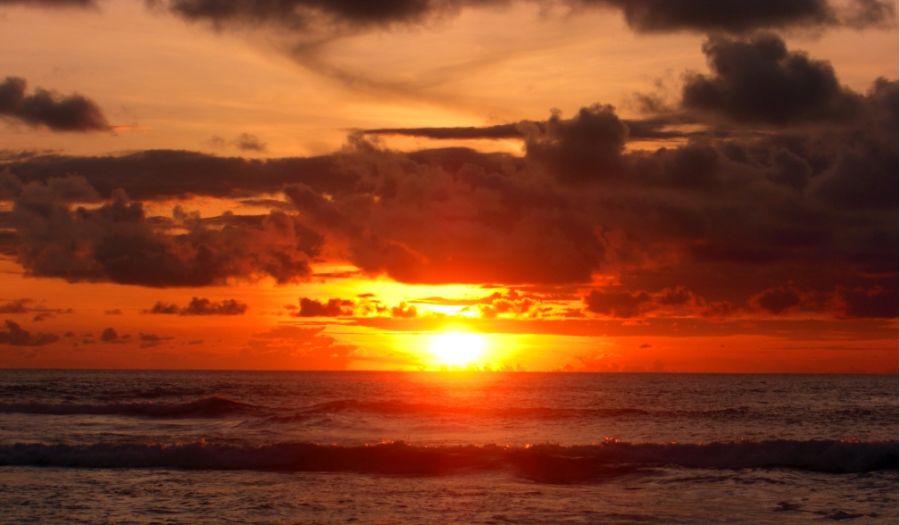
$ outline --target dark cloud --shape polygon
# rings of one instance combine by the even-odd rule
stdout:
[[[14,346],[43,346],[54,342],[60,339],[55,334],[49,333],[32,333],[22,328],[19,324],[9,320],[5,320],[5,330],[0,329],[0,344],[6,344]]]
[[[850,288],[842,287],[837,291],[837,300],[840,315],[851,318],[896,318],[898,314],[898,303],[900,299],[895,281],[891,286],[884,287],[878,286],[869,288],[861,287]]]
[[[348,316],[353,314],[353,301],[334,298],[325,301],[321,301],[304,297],[299,300],[300,308],[296,315],[300,317],[329,317]]]
[[[0,305],[0,314],[16,314],[27,313],[31,311],[31,308],[29,304],[33,302],[31,299],[25,298],[11,301]]]
[[[580,0],[588,4],[605,3],[621,9],[629,26],[638,31],[651,32],[663,32],[685,30],[701,32],[722,32],[741,33],[766,28],[780,28],[796,26],[822,27],[836,25],[850,25],[854,26],[882,24],[893,15],[892,4],[886,1],[862,0],[853,1],[850,9],[842,9],[827,0],[757,0],[748,2],[743,0],[681,0],[677,1],[657,0]]]
[[[879,80],[860,100],[858,115],[836,127],[781,127],[766,135],[711,137],[653,151],[625,151],[626,126],[607,105],[586,108],[570,120],[555,115],[544,127],[535,126],[525,158],[453,148],[406,153],[384,150],[355,136],[344,150],[332,156],[257,162],[183,154],[139,168],[142,178],[118,177],[116,168],[140,166],[140,155],[96,161],[106,175],[92,179],[99,184],[121,183],[126,190],[158,196],[186,189],[248,195],[284,189],[289,203],[270,215],[252,217],[228,215],[202,220],[182,212],[174,217],[146,218],[141,205],[109,189],[112,198],[101,199],[82,178],[6,178],[5,191],[17,203],[5,220],[18,234],[17,257],[29,272],[78,280],[106,280],[163,286],[218,283],[255,274],[279,275],[278,280],[303,279],[302,265],[325,248],[331,257],[352,262],[365,273],[412,283],[498,283],[502,285],[588,283],[596,273],[616,273],[628,291],[652,293],[682,285],[700,297],[709,312],[730,312],[775,282],[795,282],[800,289],[832,293],[836,284],[851,287],[876,285],[866,274],[891,270],[896,262],[897,125],[896,81]],[[223,183],[216,187],[217,167],[244,165]],[[302,166],[303,184],[271,167]],[[100,205],[73,211],[66,203],[94,198]],[[153,264],[139,252],[161,252]],[[170,180],[157,174],[178,173]]]
[[[150,333],[139,333],[138,340],[141,348],[148,348],[161,345],[165,342],[173,339],[172,337],[159,335]]]
[[[74,311],[71,309],[49,308],[35,303],[35,301],[29,298],[21,298],[4,303],[0,303],[0,314],[33,314],[33,321],[42,321],[56,316],[60,314],[68,314]]]
[[[299,185],[288,187],[286,192],[304,219],[314,228],[346,246],[346,257],[365,272],[371,274],[387,274],[397,280],[407,282],[579,282],[588,279],[592,268],[600,263],[602,250],[589,221],[574,211],[549,182],[515,170],[518,160],[503,156],[480,155],[462,150],[438,150],[409,156],[393,152],[375,150],[360,146],[355,159],[359,170],[371,174],[360,188],[326,197],[308,187]]]
[[[188,304],[182,307],[175,304],[158,302],[147,312],[153,314],[188,315],[243,315],[248,309],[248,305],[234,299],[228,299],[220,301],[212,301],[206,298],[194,297]]]
[[[612,291],[598,290],[592,290],[584,300],[588,311],[613,317],[628,318],[636,317],[644,313],[651,304],[652,297],[645,292],[636,292],[616,290]]]
[[[44,126],[55,131],[83,132],[94,131],[107,131],[111,128],[98,105],[84,96],[76,94],[64,97],[41,88],[36,89],[32,95],[26,95],[26,80],[16,77],[7,77],[0,85],[0,117],[22,122],[31,126]]]
[[[682,95],[684,108],[721,116],[735,121],[779,125],[803,122],[830,121],[844,121],[859,113],[860,97],[841,86],[829,62],[811,59],[802,53],[789,51],[780,37],[772,34],[762,34],[745,41],[719,37],[710,38],[703,46],[713,72],[712,76],[693,74],[689,76],[684,86]]]
[[[341,152],[323,157],[252,162],[179,152],[159,152],[93,159],[23,157],[7,164],[15,176],[0,177],[0,192],[14,202],[11,212],[0,214],[0,227],[16,233],[15,254],[28,273],[77,280],[127,282],[156,286],[216,284],[255,275],[270,275],[283,283],[308,277],[311,258],[352,263],[366,275],[384,275],[406,283],[485,283],[525,290],[565,288],[570,296],[584,296],[588,312],[618,318],[777,316],[792,310],[792,318],[811,313],[851,317],[896,315],[888,300],[897,291],[897,81],[878,79],[867,93],[854,93],[840,86],[830,69],[798,53],[788,52],[776,37],[759,36],[744,40],[711,40],[711,59],[733,52],[745,53],[764,66],[734,62],[734,68],[768,67],[773,73],[759,77],[716,67],[704,80],[728,95],[725,103],[683,116],[662,115],[639,122],[622,121],[610,106],[590,105],[568,119],[556,114],[545,122],[515,124],[528,145],[525,157],[448,148],[406,153],[388,150],[356,133]],[[180,211],[171,217],[146,217],[143,206],[115,188],[150,199],[199,194],[249,199],[282,190],[288,202],[269,215],[201,218]],[[745,82],[777,87],[808,70],[828,81],[834,98],[855,101],[841,111],[830,111],[829,97],[813,94],[797,108],[784,110],[781,101],[755,111],[762,117],[746,117]],[[569,304],[503,295],[463,305],[497,321],[516,316],[564,315]],[[349,315],[390,318],[392,308],[373,299],[306,301],[307,316]],[[624,148],[633,133],[664,131],[686,123],[707,125],[712,131],[653,151]],[[319,274],[320,279],[347,277],[346,271]],[[726,116],[733,133],[716,133]],[[772,288],[774,283],[790,283],[790,291]],[[73,171],[85,176],[56,179]]]
[[[554,116],[549,123],[544,121],[529,121],[480,127],[434,127],[412,128],[380,128],[360,130],[362,135],[392,135],[418,137],[434,139],[486,139],[490,140],[509,139],[527,139],[538,134],[546,134],[550,125],[554,123],[558,128],[561,120],[564,126],[578,125],[577,120],[586,118],[581,113],[573,119],[563,121],[559,115]],[[620,121],[627,127],[627,137],[628,141],[680,139],[708,136],[710,132],[693,130],[689,131],[672,129],[672,126],[695,123],[695,120],[685,115],[670,115],[672,116]],[[600,107],[595,107],[582,110],[589,112],[603,111]]]
[[[409,136],[436,139],[520,139],[525,137],[527,133],[527,128],[538,124],[530,122],[515,124],[505,124],[481,127],[434,127],[412,128],[379,128],[362,130],[361,133],[368,135],[392,135]]]
[[[552,172],[561,179],[569,181],[599,180],[619,174],[623,168],[622,154],[628,135],[628,127],[620,120],[611,106],[596,105],[588,108],[582,108],[573,119],[562,119],[559,114],[554,114],[547,123],[545,132],[537,132],[526,140],[527,158],[549,165]]]
[[[110,327],[103,329],[99,337],[99,340],[104,343],[117,343],[122,342],[125,336],[120,336],[116,330]]]
[[[520,0],[520,2],[541,5],[559,4],[577,9],[597,7],[621,11],[630,27],[640,32],[660,32],[681,31],[741,33],[766,28],[850,26],[856,27],[879,26],[889,23],[893,16],[893,4],[883,0],[853,0],[846,5],[826,0],[759,0],[751,2],[740,0],[722,0],[715,2],[700,0],[685,0],[677,2],[662,0],[563,0],[559,2],[540,0]],[[324,27],[350,28],[387,27],[399,24],[419,23],[454,14],[463,8],[502,5],[512,2],[499,0],[394,0],[375,2],[364,0],[270,0],[252,1],[208,0],[150,0],[149,4],[162,7],[187,20],[210,22],[216,27],[258,25],[279,27],[296,32],[320,30]]]
[[[347,187],[352,187],[359,181],[359,174],[342,168],[342,155],[318,157],[260,160],[229,157],[219,157],[196,152],[165,150],[150,150],[118,156],[80,157],[52,155],[40,155],[17,159],[3,163],[9,171],[24,182],[44,182],[74,174],[81,176],[101,195],[108,198],[115,189],[122,188],[134,199],[162,199],[192,195],[205,195],[217,197],[237,197],[281,191],[288,183],[303,183],[324,192],[335,192]]]
[[[160,287],[173,286],[200,286],[225,283],[229,278],[246,279],[269,276],[282,283],[304,280],[310,276],[309,257],[318,252],[321,238],[297,222],[296,218],[277,211],[265,216],[245,218],[228,214],[220,218],[215,227],[207,225],[196,216],[177,210],[172,219],[152,220],[146,216],[142,204],[131,200],[120,190],[98,207],[70,209],[52,190],[53,186],[35,183],[24,186],[15,199],[11,218],[18,235],[17,259],[30,275],[63,278],[70,281],[104,281]]]
[[[783,313],[800,304],[801,300],[801,296],[797,290],[789,286],[782,286],[765,290],[753,298],[752,302],[760,308],[770,313],[778,315]]]
[[[165,7],[169,11],[189,20],[210,22],[219,27],[225,25],[273,25],[295,30],[307,29],[316,24],[328,23],[344,26],[382,26],[401,23],[418,22],[430,17],[456,10],[463,6],[484,3],[471,0],[387,0],[376,2],[361,0],[270,0],[244,1],[218,0],[152,0],[152,4]]]
[[[243,151],[254,152],[265,152],[267,149],[267,145],[256,136],[248,133],[243,133],[236,139],[236,144],[239,149]]]

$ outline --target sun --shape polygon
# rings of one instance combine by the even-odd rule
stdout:
[[[432,355],[436,364],[447,367],[467,367],[474,364],[484,356],[487,346],[487,340],[483,335],[469,332],[450,331],[432,335],[429,340],[429,351]]]

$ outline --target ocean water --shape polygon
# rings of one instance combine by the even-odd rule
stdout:
[[[831,376],[508,373],[365,373],[23,371],[0,371],[0,523],[210,523],[416,523],[612,523],[898,523],[898,381],[896,376]]]

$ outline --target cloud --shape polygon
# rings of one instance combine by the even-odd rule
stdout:
[[[760,34],[745,41],[713,36],[702,46],[713,71],[713,76],[690,74],[683,88],[682,96],[684,108],[721,116],[735,121],[779,125],[803,122],[828,121],[843,121],[859,112],[860,96],[840,86],[833,69],[828,62],[811,59],[802,53],[788,51],[782,39],[774,34]]]
[[[613,317],[628,318],[637,317],[646,311],[651,304],[652,297],[645,292],[615,291],[608,291],[592,290],[585,299],[585,303],[588,311]]]
[[[229,279],[253,279],[267,275],[282,283],[305,280],[310,276],[309,258],[317,252],[321,239],[291,216],[278,212],[263,216],[244,218],[228,214],[221,217],[215,227],[207,225],[196,216],[177,209],[172,219],[152,220],[146,216],[142,203],[131,201],[121,189],[99,207],[71,209],[51,191],[52,185],[29,184],[16,196],[11,218],[18,235],[17,259],[30,275],[63,278],[71,282],[86,281],[107,281],[156,287],[183,286],[201,286],[226,283]]]
[[[411,128],[378,128],[359,130],[362,135],[392,135],[418,137],[433,139],[454,139],[458,140],[473,139],[490,140],[513,139],[527,139],[536,135],[546,135],[550,126],[554,124],[558,127],[578,125],[578,120],[587,118],[580,112],[575,118],[563,120],[557,113],[549,121],[529,121],[480,127],[433,127]],[[672,115],[672,116],[630,120],[620,119],[627,129],[626,140],[649,140],[681,139],[709,135],[703,131],[666,129],[673,125],[694,123],[694,120],[685,115]],[[584,108],[581,112],[593,113],[602,112],[602,108],[596,106],[591,108]]]
[[[31,311],[29,303],[34,302],[30,299],[26,298],[14,300],[0,305],[0,314],[14,314],[27,313]]]
[[[267,149],[267,145],[256,136],[248,133],[242,133],[236,141],[236,145],[241,151],[258,152],[265,152]]]
[[[349,316],[353,315],[353,301],[334,298],[325,301],[321,301],[304,297],[299,300],[300,308],[296,315],[300,317],[328,317]]]
[[[32,333],[22,328],[19,324],[9,320],[5,320],[5,330],[0,329],[0,344],[6,344],[14,346],[43,346],[54,342],[60,339],[55,334],[49,333]]]
[[[216,302],[206,298],[194,297],[188,304],[182,307],[175,304],[158,302],[147,312],[153,314],[188,315],[242,315],[247,311],[248,307],[246,304],[234,299],[228,299]]]
[[[481,127],[433,127],[411,128],[379,128],[362,130],[361,133],[368,135],[391,135],[410,136],[437,139],[515,139],[524,138],[527,131],[522,126],[533,126],[538,124],[530,122],[515,124],[505,124]]]
[[[42,321],[56,316],[56,315],[73,313],[72,309],[49,308],[35,303],[34,299],[26,298],[21,298],[4,303],[0,303],[0,314],[33,314],[33,321]]]
[[[418,312],[416,306],[402,303],[397,306],[391,308],[391,313],[392,317],[397,318],[414,318],[418,316]]]
[[[737,0],[723,0],[711,3],[703,0],[684,0],[677,2],[662,0],[563,0],[559,2],[536,0],[520,0],[516,2],[545,6],[555,4],[577,9],[598,8],[621,11],[631,29],[642,32],[664,32],[681,31],[742,33],[765,28],[852,26],[857,27],[881,26],[891,22],[894,4],[881,0],[853,0],[847,5],[826,0],[795,0],[787,2],[775,0],[759,0],[752,2]],[[324,27],[334,31],[360,30],[422,23],[456,14],[463,8],[506,5],[514,2],[495,0],[396,0],[373,2],[362,0],[325,1],[321,0],[267,0],[252,2],[236,2],[228,0],[153,0],[150,4],[165,9],[187,20],[207,22],[218,28],[228,26],[263,26],[276,27],[296,33],[321,31]]]
[[[28,156],[4,163],[7,169],[23,182],[39,182],[44,183],[73,174],[78,175],[102,196],[108,199],[116,189],[123,188],[134,199],[164,199],[189,195],[204,195],[218,197],[238,197],[250,194],[279,192],[289,183],[302,183],[326,192],[333,192],[358,184],[359,174],[342,169],[340,154],[318,157],[270,159],[263,160],[214,156],[196,152],[168,150],[150,150],[114,156],[80,157],[53,155]]]
[[[99,337],[100,342],[107,343],[120,343],[124,341],[129,336],[120,336],[116,330],[110,327],[104,329],[101,333]]]
[[[839,288],[836,295],[837,303],[839,307],[840,315],[850,318],[896,318],[898,314],[898,292],[895,281],[888,286],[877,286],[868,288],[862,287],[856,287],[852,288],[844,287]]]
[[[713,2],[702,0],[682,0],[678,1],[656,0],[579,0],[586,4],[608,4],[621,10],[629,26],[640,32],[663,32],[680,31],[744,33],[761,29],[771,29],[793,27],[822,27],[846,25],[856,27],[886,24],[893,16],[893,5],[890,1],[868,0],[853,0],[847,6],[825,0],[758,0],[749,2],[742,0],[720,0]]]
[[[139,333],[138,340],[141,348],[148,348],[158,346],[162,344],[167,341],[174,339],[169,336],[161,336],[156,334],[148,333]]]
[[[439,150],[410,155],[372,149],[360,144],[352,160],[361,173],[377,166],[377,175],[362,182],[356,190],[348,188],[328,199],[311,188],[301,185],[288,186],[286,193],[308,225],[346,246],[345,256],[366,273],[388,275],[403,282],[572,282],[587,279],[593,266],[599,263],[602,251],[590,225],[570,209],[550,183],[528,174],[515,172],[516,160],[503,156],[480,155],[466,150]],[[543,260],[535,259],[537,253],[545,254]]]
[[[549,165],[553,173],[562,180],[575,181],[596,180],[610,177],[620,173],[623,167],[622,156],[628,134],[628,127],[620,120],[611,106],[597,105],[581,109],[573,119],[562,119],[559,114],[554,114],[547,123],[545,132],[532,135],[526,142],[527,158]]]
[[[776,315],[781,314],[799,305],[801,301],[801,296],[797,290],[788,286],[782,286],[765,290],[754,297],[751,301],[760,308],[768,312]]]
[[[173,13],[188,20],[212,22],[216,27],[227,25],[271,25],[293,30],[309,29],[316,24],[327,24],[352,27],[383,26],[394,24],[418,22],[441,13],[452,12],[468,4],[477,4],[472,0],[389,0],[377,2],[358,0],[327,1],[321,0],[266,0],[250,2],[223,0],[170,0],[166,2],[158,0],[151,3],[161,5]]]
[[[892,313],[893,309],[876,307],[897,290],[897,81],[879,78],[865,94],[841,87],[832,70],[796,51],[788,51],[776,36],[756,36],[745,39],[712,39],[707,44],[712,61],[731,52],[748,54],[753,60],[713,71],[702,78],[724,94],[716,105],[626,122],[609,105],[593,104],[569,117],[554,113],[547,121],[515,123],[526,144],[525,156],[446,148],[409,152],[394,151],[354,133],[340,152],[318,157],[254,161],[181,152],[145,152],[116,157],[11,157],[8,166],[15,175],[0,176],[0,195],[13,202],[11,212],[0,213],[0,227],[16,234],[9,247],[29,274],[81,281],[110,281],[156,286],[207,285],[267,275],[282,283],[308,278],[310,260],[353,264],[365,276],[386,276],[405,283],[468,283],[528,290],[539,296],[515,299],[505,296],[463,306],[489,317],[576,315],[575,302],[587,295],[586,310],[599,315],[629,319],[689,316],[722,318],[821,315],[845,317]],[[147,199],[208,195],[248,199],[282,191],[285,198],[270,215],[201,217],[180,210],[169,217],[147,217],[143,203],[125,196]],[[754,111],[762,117],[747,117],[744,97],[755,80],[776,87],[803,77],[807,69],[833,87],[830,98],[812,94],[796,108],[782,109],[781,101]],[[308,299],[307,314],[390,317],[392,307],[373,300],[341,303]],[[676,131],[685,123],[708,131],[655,150],[626,148],[635,133]],[[540,294],[561,288],[571,295],[569,304],[542,301]],[[772,289],[776,283],[788,283],[801,299],[794,305],[791,293]],[[323,280],[358,275],[341,271],[316,275]],[[833,113],[833,98],[856,101]],[[758,79],[746,72],[758,66],[772,70]],[[75,171],[83,177],[55,177]]]
[[[64,97],[41,88],[36,89],[32,95],[26,95],[26,80],[16,77],[7,77],[0,85],[0,117],[22,122],[31,126],[43,126],[55,131],[81,132],[98,131],[109,131],[111,127],[97,104],[84,96],[75,94]]]

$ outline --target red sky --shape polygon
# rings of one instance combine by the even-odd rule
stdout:
[[[383,2],[168,0],[156,2],[97,0],[0,0],[0,204],[0,367],[320,369],[491,369],[714,372],[897,372],[898,34],[895,2],[852,0],[678,2],[603,0],[394,0]]]

